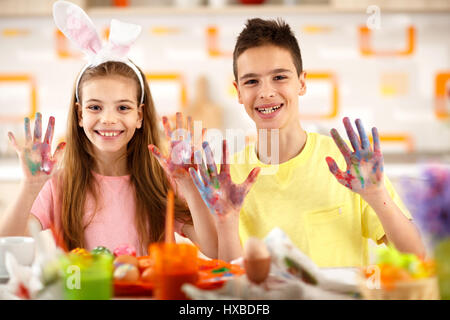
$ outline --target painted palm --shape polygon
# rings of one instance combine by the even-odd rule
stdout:
[[[24,119],[25,139],[25,146],[20,146],[18,145],[13,133],[9,131],[8,135],[12,145],[16,151],[22,164],[26,176],[34,176],[43,173],[50,175],[59,159],[66,144],[63,142],[58,145],[53,155],[51,153],[51,146],[53,138],[55,119],[54,117],[50,117],[44,139],[42,141],[42,115],[36,112],[36,116],[33,139],[31,136],[30,121],[28,117]]]
[[[359,118],[355,122],[359,134],[359,138],[354,130],[348,117],[344,117],[343,121],[345,128],[354,151],[352,151],[334,128],[330,131],[335,142],[345,159],[347,166],[346,171],[341,171],[338,167],[334,159],[330,157],[325,158],[331,172],[341,184],[358,193],[362,193],[369,192],[378,188],[383,185],[383,157],[380,148],[380,144],[378,132],[376,128],[372,128],[373,144],[373,150],[363,126],[362,122]]]
[[[200,163],[199,168],[200,176],[194,168],[190,168],[189,171],[193,180],[203,199],[212,213],[222,217],[230,212],[239,213],[245,197],[250,190],[260,172],[260,168],[254,168],[249,174],[246,180],[240,185],[233,183],[230,174],[230,166],[227,160],[228,154],[226,140],[223,140],[222,147],[222,161],[220,173],[218,173],[213,154],[207,141],[202,143],[206,159],[206,164],[198,151],[195,155],[196,162]]]

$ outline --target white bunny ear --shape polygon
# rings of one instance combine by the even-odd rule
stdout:
[[[127,55],[131,45],[135,42],[141,32],[141,26],[129,23],[125,23],[112,18],[110,26],[109,45],[111,51],[116,55],[121,57],[125,57]]]
[[[102,49],[102,43],[100,38],[93,23],[89,17],[81,8],[76,5],[66,1],[56,1],[53,6],[53,15],[55,23],[64,35],[78,46],[82,51],[90,56],[94,55]]]

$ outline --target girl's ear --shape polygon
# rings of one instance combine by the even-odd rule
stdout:
[[[143,112],[144,104],[140,104],[142,105],[138,106],[138,116],[137,129],[140,129],[142,126],[143,116]]]
[[[77,102],[76,101],[75,105],[77,109],[78,121],[79,126],[82,127],[83,127],[82,110],[82,106]]]
[[[299,95],[304,95],[306,92],[306,78],[307,74],[304,70],[300,75],[299,77],[300,87]]]

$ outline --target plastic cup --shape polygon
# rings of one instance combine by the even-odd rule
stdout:
[[[67,300],[110,300],[113,296],[113,259],[111,255],[101,254],[88,257],[83,257],[76,254],[70,254],[63,260],[64,274],[64,298]]]
[[[149,252],[154,265],[154,297],[158,300],[186,300],[188,299],[181,289],[181,286],[186,283],[196,284],[198,277],[198,248],[192,245],[183,243],[155,243],[150,245]]]

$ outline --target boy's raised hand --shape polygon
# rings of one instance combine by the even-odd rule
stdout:
[[[203,199],[212,213],[217,215],[220,218],[232,213],[238,214],[239,213],[245,197],[254,183],[260,171],[260,168],[254,168],[249,174],[247,178],[243,183],[238,185],[233,183],[230,174],[230,166],[227,162],[227,149],[226,140],[222,141],[222,161],[220,174],[218,174],[213,155],[208,142],[203,142],[203,147],[207,161],[206,166],[202,158],[199,167],[201,178],[193,167],[189,169],[190,174]],[[201,154],[196,152],[196,162],[200,163]]]
[[[31,137],[30,120],[27,116],[24,120],[25,138],[25,146],[19,146],[12,132],[8,132],[8,135],[10,142],[18,155],[26,180],[39,179],[47,180],[49,176],[53,173],[55,165],[59,160],[63,153],[66,143],[62,142],[58,145],[53,155],[51,153],[51,145],[53,138],[55,118],[50,116],[46,132],[43,142],[42,139],[42,117],[41,113],[36,113],[36,117],[33,138]]]
[[[352,145],[354,151],[352,151],[334,128],[330,131],[334,140],[344,157],[347,165],[346,171],[341,171],[334,160],[330,157],[325,158],[331,172],[341,184],[362,195],[368,194],[379,190],[384,187],[383,176],[383,157],[380,148],[380,144],[378,132],[376,128],[372,128],[373,144],[373,150],[360,119],[355,121],[360,138],[353,129],[349,118],[345,117],[343,121],[346,131]]]

